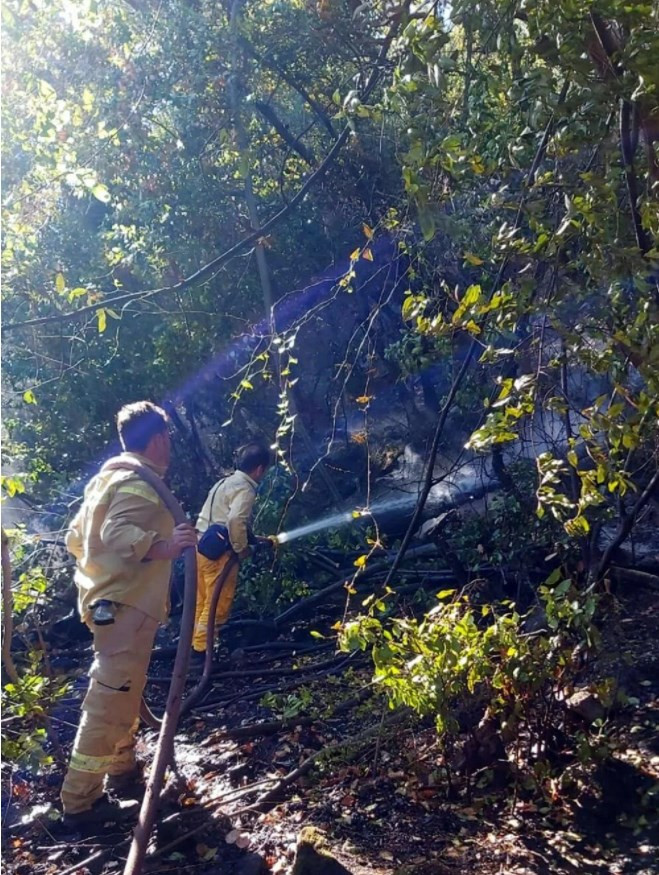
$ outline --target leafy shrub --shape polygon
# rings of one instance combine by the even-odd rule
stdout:
[[[379,600],[373,600],[370,612],[345,623],[340,636],[340,648],[345,651],[370,649],[374,665],[374,681],[384,689],[391,708],[406,706],[423,716],[433,715],[438,732],[444,736],[455,735],[459,729],[456,714],[458,706],[470,697],[479,696],[488,715],[497,717],[502,731],[509,737],[519,736],[522,729],[539,733],[538,745],[544,744],[557,713],[557,693],[569,687],[575,672],[572,652],[575,644],[584,640],[591,645],[597,644],[592,622],[597,603],[596,597],[579,595],[569,579],[561,580],[559,570],[547,580],[539,592],[549,628],[536,632],[525,631],[525,619],[511,602],[475,607],[466,594],[447,589],[437,594],[438,604],[420,618],[384,618],[385,605]]]

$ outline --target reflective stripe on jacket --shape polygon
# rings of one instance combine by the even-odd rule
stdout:
[[[110,471],[103,469],[86,486],[83,504],[67,532],[66,545],[77,561],[75,580],[79,590],[79,608],[82,619],[87,621],[90,605],[98,599],[106,599],[131,606],[160,621],[167,618],[171,560],[145,560],[146,555],[153,543],[170,538],[174,527],[173,519],[153,489],[134,472],[116,470]],[[160,476],[165,473],[137,453],[125,453],[109,461],[115,463],[123,460],[144,465]]]

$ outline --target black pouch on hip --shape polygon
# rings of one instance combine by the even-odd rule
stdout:
[[[212,560],[217,560],[231,549],[228,530],[226,526],[219,524],[211,524],[203,534],[200,539],[197,546],[198,552],[206,558]]]

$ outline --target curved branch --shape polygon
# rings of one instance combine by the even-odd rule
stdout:
[[[441,412],[434,435],[425,474],[423,488],[416,505],[414,513],[401,544],[399,550],[383,584],[383,589],[388,586],[400,565],[416,529],[434,481],[434,466],[440,443],[449,412],[452,408],[456,395],[469,368],[477,346],[476,342],[472,341],[458,373],[452,385]]]
[[[601,559],[593,580],[586,591],[590,592],[595,588],[610,566],[614,553],[630,534],[640,512],[650,499],[654,497],[659,487],[659,469],[651,479],[637,500],[629,514],[622,520],[617,533],[606,549]]]
[[[638,205],[638,194],[637,179],[634,167],[634,154],[638,141],[638,120],[636,107],[629,101],[623,98],[620,101],[619,117],[621,162],[626,184],[633,227],[638,248],[644,255],[650,250],[651,245],[643,225]]]
[[[296,137],[290,130],[288,126],[281,120],[273,108],[264,101],[259,100],[255,100],[251,103],[257,110],[272,126],[284,142],[306,162],[310,166],[315,165],[315,158],[313,152],[304,145],[301,141],[301,135]]]
[[[313,98],[305,88],[291,76],[277,63],[266,56],[260,55],[253,45],[245,39],[241,37],[241,44],[244,50],[255,60],[259,63],[275,72],[289,87],[296,91],[313,110],[332,138],[337,136],[335,129],[329,116],[319,102]]]
[[[208,279],[234,257],[267,234],[271,229],[289,215],[303,200],[311,188],[320,181],[334,161],[351,133],[351,126],[347,124],[320,165],[308,178],[291,201],[257,229],[243,238],[224,252],[181,281],[173,285],[133,292],[95,302],[72,312],[54,314],[18,322],[11,322],[2,326],[2,331],[11,331],[21,328],[56,322],[73,320],[108,307],[115,307],[127,304],[133,301],[148,301],[167,292],[180,292],[196,286]],[[382,71],[382,65],[402,19],[403,10],[401,10],[388,32],[361,96],[361,100],[365,101],[377,84]]]

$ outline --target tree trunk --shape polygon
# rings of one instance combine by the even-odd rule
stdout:
[[[17,683],[20,679],[11,653],[11,644],[13,633],[13,599],[11,589],[11,566],[9,552],[9,540],[4,529],[1,530],[2,582],[2,597],[3,611],[2,634],[2,663],[8,676],[13,683]]]
[[[241,81],[239,65],[241,43],[238,32],[241,8],[245,0],[234,0],[231,8],[230,25],[234,41],[234,53],[231,83],[231,100],[234,126],[238,148],[242,157],[246,159],[249,152],[249,143],[241,113]],[[266,252],[262,242],[257,240],[255,246],[256,259],[263,296],[263,303],[272,337],[277,333],[274,316],[272,284],[267,262]],[[299,415],[294,393],[286,379],[282,380],[276,363],[278,381],[286,395],[290,415],[296,417],[295,426],[309,455],[315,455],[313,446],[305,425]],[[260,225],[256,200],[254,193],[251,169],[246,160],[244,175],[244,193],[251,228],[255,232],[259,229]],[[325,485],[335,504],[340,501],[341,496],[321,459],[318,469]]]

